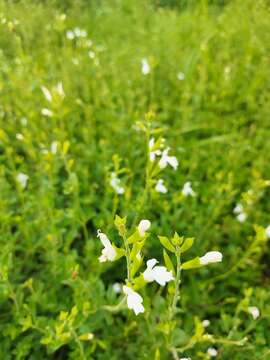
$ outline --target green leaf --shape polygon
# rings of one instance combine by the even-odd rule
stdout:
[[[192,246],[194,242],[194,238],[186,238],[184,241],[183,245],[180,248],[180,252],[183,253],[190,249]]]
[[[139,234],[138,230],[136,230],[127,240],[128,244],[133,244],[141,240],[142,240],[142,238]]]
[[[174,247],[171,243],[167,237],[163,236],[158,236],[159,239],[162,245],[168,250],[174,253],[175,253],[175,249]]]
[[[126,217],[122,218],[117,215],[116,216],[114,222],[115,225],[118,230],[120,236],[123,237],[125,236],[126,232],[126,226],[125,228],[127,218]]]
[[[163,255],[165,263],[166,266],[168,270],[172,271],[172,272],[175,277],[175,270],[172,262],[170,258],[165,249],[163,249]]]
[[[193,259],[182,264],[181,267],[183,270],[187,270],[201,267],[203,265],[201,265],[199,257],[197,257]]]

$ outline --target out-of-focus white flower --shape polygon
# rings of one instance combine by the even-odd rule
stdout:
[[[174,279],[174,278],[171,271],[168,271],[166,267],[162,266],[154,266],[159,262],[155,259],[151,259],[147,261],[147,267],[145,271],[143,273],[144,280],[148,282],[156,281],[159,285],[163,286],[168,282]]]
[[[183,358],[180,358],[180,360],[191,360],[191,358],[190,357],[186,358],[187,357]]]
[[[116,251],[112,245],[106,234],[102,233],[99,229],[97,232],[97,236],[103,244],[104,248],[102,251],[102,255],[98,258],[100,262],[113,261],[115,260],[117,254]]]
[[[145,58],[144,57],[141,61],[141,70],[143,75],[145,75],[149,74],[151,70],[148,60]]]
[[[63,98],[65,97],[65,93],[64,91],[62,82],[60,82],[62,81],[58,82],[54,88],[56,92],[57,92],[59,96]]]
[[[86,31],[81,29],[77,27],[73,29],[73,31],[76,37],[87,37],[87,33]]]
[[[17,133],[16,135],[16,139],[21,141],[25,138],[24,137],[21,133]]]
[[[23,119],[22,117],[20,121],[23,126],[27,126],[28,121],[27,118],[23,117]]]
[[[270,238],[270,225],[268,225],[265,230],[266,236],[268,238]]]
[[[119,178],[117,176],[115,172],[112,172],[111,175],[110,183],[111,187],[115,190],[116,193],[120,195],[124,193],[125,191],[125,190],[122,185],[121,187],[121,182]]]
[[[29,178],[29,176],[28,175],[23,173],[19,173],[16,178],[17,181],[23,189],[25,189],[27,185]]]
[[[50,91],[45,86],[41,86],[41,89],[47,101],[52,102],[52,96]]]
[[[182,191],[182,193],[185,197],[190,196],[195,197],[196,195],[196,194],[192,188],[191,183],[189,180],[188,182],[184,183]]]
[[[41,114],[44,116],[51,117],[53,116],[53,112],[50,110],[46,108],[44,108],[41,110]]]
[[[153,150],[154,146],[155,146],[155,142],[154,138],[151,138],[149,142],[149,153],[150,161],[153,162],[155,160],[156,156],[160,156],[162,153],[160,149]]]
[[[238,214],[236,217],[238,221],[242,223],[245,222],[245,221],[247,217],[246,213],[243,212],[243,213]]]
[[[238,203],[233,210],[234,214],[239,214],[243,212],[244,212],[243,205],[239,203]]]
[[[143,237],[145,236],[145,232],[150,228],[151,224],[152,223],[148,220],[145,219],[141,220],[138,226],[138,231],[140,236]]]
[[[112,290],[113,288],[114,293],[119,294],[117,293],[121,293],[122,287],[120,283],[117,282],[112,285]]]
[[[167,193],[168,190],[164,184],[164,180],[163,179],[159,179],[156,184],[155,189],[158,192],[163,193]]]
[[[255,321],[260,315],[260,309],[259,311],[258,307],[254,306],[250,306],[249,308],[248,306],[248,311],[252,316]]]
[[[217,251],[209,251],[211,252],[207,252],[204,256],[200,257],[200,261],[201,265],[206,265],[212,263],[221,262],[223,257],[222,253]]]
[[[168,164],[172,166],[174,170],[176,170],[178,166],[178,161],[176,157],[174,156],[169,156],[168,153],[170,149],[171,148],[166,148],[166,149],[162,151],[161,159],[159,161],[159,167],[162,169],[166,167],[167,165]]]
[[[140,314],[138,313],[143,313],[145,309],[142,303],[143,303],[143,299],[139,294],[129,287],[124,285],[123,287],[123,291],[126,296],[127,294],[127,304],[128,308],[133,310],[136,315]]]
[[[88,55],[91,59],[94,59],[96,55],[94,51],[90,51],[89,50]]]
[[[238,203],[233,210],[234,214],[236,214],[236,218],[239,222],[244,223],[247,217],[247,215],[244,211],[243,205],[240,203]]]
[[[202,321],[202,324],[204,328],[208,327],[210,325],[210,321],[207,319],[206,319]]]
[[[185,78],[185,74],[182,72],[178,72],[177,77],[178,80],[183,81]]]
[[[58,146],[58,142],[57,141],[53,141],[51,144],[51,152],[52,154],[56,154],[57,152]]]
[[[209,349],[208,347],[207,354],[211,357],[216,357],[218,354],[218,352],[215,348],[211,347]]]
[[[75,37],[75,35],[73,31],[70,30],[66,32],[66,36],[68,40],[73,40]]]

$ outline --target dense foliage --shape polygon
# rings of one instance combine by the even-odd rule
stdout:
[[[199,1],[102,0],[98,1],[1,1],[0,6],[0,245],[0,359],[44,359],[173,359],[163,340],[167,330],[166,309],[167,290],[154,283],[141,290],[146,312],[137,316],[126,308],[115,310],[121,296],[116,290],[115,284],[125,282],[126,264],[123,258],[115,262],[99,263],[102,245],[96,233],[99,228],[120,248],[121,241],[114,225],[115,216],[127,217],[127,228],[132,232],[140,219],[150,219],[152,231],[143,248],[145,259],[156,258],[164,265],[163,251],[157,235],[172,237],[175,231],[182,236],[195,238],[194,245],[184,257],[188,260],[209,250],[217,250],[223,253],[223,263],[184,272],[181,284],[180,311],[176,313],[172,339],[173,346],[187,350],[178,358],[209,359],[213,345],[219,359],[270,359],[270,339],[269,246],[266,228],[269,224],[270,134],[270,84],[269,80],[270,24],[269,2],[265,0]],[[157,192],[155,180],[146,186],[149,134],[157,139],[163,137],[180,163],[176,171],[168,166],[161,174],[168,192]],[[205,332],[213,334],[218,342],[201,341]],[[189,181],[195,194],[183,192],[183,187]],[[259,309],[259,316],[252,316],[251,306]],[[207,328],[200,326],[205,318],[211,322]]]

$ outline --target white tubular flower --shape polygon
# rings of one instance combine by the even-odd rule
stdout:
[[[143,58],[141,62],[141,70],[143,75],[145,75],[149,74],[151,70],[148,60],[145,58]]]
[[[73,31],[70,30],[66,32],[66,36],[68,40],[73,40],[75,37],[75,33],[74,35]]]
[[[222,253],[221,253],[217,251],[209,251],[211,252],[207,252],[204,256],[200,257],[200,261],[201,265],[206,265],[212,263],[221,262],[223,257]]]
[[[168,164],[174,168],[172,169],[176,170],[178,167],[178,161],[176,157],[174,156],[169,156],[168,153],[170,149],[171,148],[165,148],[167,149],[163,150],[160,161],[159,162],[159,167],[162,169],[166,167],[167,165]]]
[[[196,194],[192,188],[191,183],[189,180],[188,182],[184,183],[182,191],[182,193],[185,197],[190,196],[195,197],[196,195]]]
[[[50,92],[45,86],[41,86],[41,89],[47,101],[52,102],[52,96]]]
[[[133,310],[136,316],[137,315],[140,313],[143,313],[145,309],[142,303],[143,303],[143,299],[139,294],[129,287],[124,285],[123,287],[123,291],[124,293],[127,297],[127,304],[128,308]]]
[[[177,79],[181,81],[183,81],[185,78],[185,74],[183,72],[179,72],[177,75]]]
[[[248,311],[252,316],[255,321],[260,315],[260,311],[257,307],[253,306],[249,306],[251,307],[248,307]]]
[[[63,98],[65,97],[65,93],[64,91],[62,82],[61,81],[57,83],[54,89],[55,89],[56,93],[57,92],[59,96]]]
[[[138,231],[140,236],[143,237],[145,236],[145,232],[150,228],[151,224],[152,223],[148,220],[142,219],[144,220],[141,220],[138,226]]]
[[[121,187],[121,182],[120,180],[114,172],[112,172],[111,175],[110,184],[113,189],[114,189],[117,194],[122,195],[125,191],[125,190],[122,185]]]
[[[112,285],[113,292],[117,294],[120,293],[122,288],[120,283],[117,282]]]
[[[270,226],[269,224],[265,230],[266,236],[268,238],[270,238]]]
[[[242,223],[246,221],[247,216],[246,213],[243,212],[243,213],[238,214],[236,218],[237,218],[238,221]]]
[[[244,212],[243,205],[239,203],[234,207],[233,211],[235,215],[236,214],[239,214],[243,212]]]
[[[41,110],[41,114],[44,116],[51,117],[53,116],[53,112],[50,110],[46,108],[44,108]]]
[[[168,190],[164,184],[164,180],[163,179],[159,179],[157,182],[156,187],[155,185],[155,190],[160,193],[167,193]]]
[[[16,178],[17,182],[19,183],[23,190],[24,189],[25,189],[27,185],[28,179],[29,181],[29,176],[23,173],[19,173]]]
[[[58,146],[58,142],[57,141],[53,141],[51,144],[51,152],[52,154],[56,154],[57,152]]]
[[[216,357],[218,354],[218,352],[215,348],[211,347],[209,349],[208,347],[207,354],[211,357]]]
[[[156,157],[156,156],[160,156],[162,153],[160,149],[153,150],[155,143],[155,142],[154,138],[151,138],[149,142],[149,152],[150,150],[149,157],[151,162],[154,162]]]
[[[159,285],[164,286],[168,282],[174,279],[172,272],[167,270],[166,267],[162,266],[154,266],[159,262],[155,259],[151,259],[147,261],[147,269],[144,271],[143,276],[145,281],[148,282],[156,281]]]
[[[210,325],[210,321],[207,319],[206,319],[202,321],[202,324],[204,328],[208,327]]]
[[[99,262],[114,261],[116,257],[117,254],[116,251],[112,245],[106,234],[102,233],[99,229],[97,232],[97,236],[103,244],[104,248],[102,251],[102,255],[99,258]]]

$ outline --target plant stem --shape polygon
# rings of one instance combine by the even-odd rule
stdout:
[[[175,281],[175,290],[170,309],[170,313],[169,320],[172,320],[173,316],[174,317],[177,307],[177,302],[179,301],[180,297],[180,292],[181,276],[181,262],[180,255],[178,254],[176,254],[177,263],[177,267]]]

